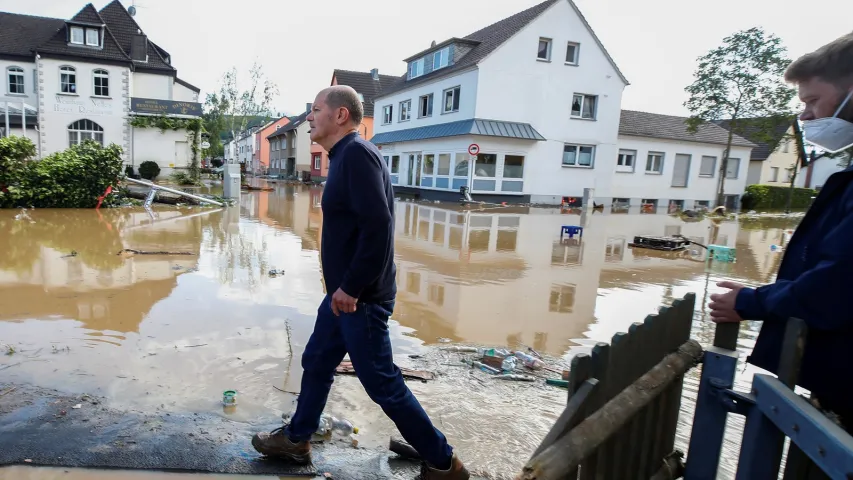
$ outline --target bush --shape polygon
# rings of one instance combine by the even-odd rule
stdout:
[[[147,180],[152,181],[160,174],[161,170],[159,166],[156,162],[152,161],[145,161],[140,164],[138,169],[141,177]]]
[[[171,174],[171,180],[175,183],[182,186],[196,186],[201,185],[201,183],[193,180],[191,176],[187,172],[176,171]]]
[[[746,188],[746,192],[742,198],[742,210],[766,209],[770,210],[779,209],[783,209],[786,207],[790,186],[751,185]],[[812,198],[817,195],[816,190],[804,188],[794,188],[792,196],[791,208],[800,209],[808,208],[811,204]]]
[[[36,153],[36,146],[27,137],[11,136],[4,138],[0,138],[0,208],[7,208],[15,206],[15,202],[20,183],[29,161]]]

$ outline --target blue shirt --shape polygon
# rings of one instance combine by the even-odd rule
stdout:
[[[394,300],[396,295],[396,268],[394,262],[394,194],[389,171],[377,147],[352,132],[336,143],[329,153],[330,165],[322,198],[323,228],[321,243],[321,260],[327,295],[331,295],[338,289],[364,303],[380,303]]]

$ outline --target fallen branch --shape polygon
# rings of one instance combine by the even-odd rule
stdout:
[[[675,352],[668,355],[649,371],[562,437],[533,458],[524,467],[519,480],[555,480],[565,478],[566,473],[577,467],[585,459],[593,453],[642,409],[661,394],[674,381],[699,362],[703,353],[702,347],[693,339],[686,342]]]
[[[175,252],[157,251],[153,252],[136,250],[132,249],[123,249],[116,255],[120,255],[124,253],[129,253],[139,255],[174,255],[189,256],[193,256],[196,254],[189,252]]]
[[[192,345],[186,346],[183,348],[191,348],[207,346],[209,344],[200,344],[198,345]]]
[[[295,395],[300,395],[296,392],[293,392],[282,389],[274,385],[272,385],[275,389],[283,393],[285,393]]]
[[[0,397],[4,396],[15,391],[19,387],[11,387],[11,388],[1,393],[0,392]]]

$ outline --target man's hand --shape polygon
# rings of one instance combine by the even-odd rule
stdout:
[[[717,323],[734,323],[744,321],[735,310],[736,299],[739,291],[745,287],[741,284],[733,282],[724,281],[717,283],[717,286],[730,289],[729,291],[721,294],[715,294],[711,295],[711,302],[709,306],[711,310],[711,320]]]
[[[333,295],[331,301],[331,307],[335,316],[339,316],[341,312],[346,313],[352,313],[356,311],[358,299],[350,296],[344,292],[339,288]]]

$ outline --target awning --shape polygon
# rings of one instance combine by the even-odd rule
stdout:
[[[38,124],[38,109],[23,102],[11,101],[2,101],[0,104],[0,128],[4,132],[13,127],[20,128],[22,124],[22,112],[26,112],[26,123],[28,127],[32,127]]]
[[[382,133],[374,135],[371,142],[377,145],[437,138],[466,135],[474,135],[507,138],[536,141],[542,141],[547,140],[529,124],[525,123],[478,119],[477,118],[453,122]]]

